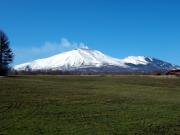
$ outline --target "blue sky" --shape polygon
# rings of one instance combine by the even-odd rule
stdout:
[[[142,55],[154,57],[180,65],[180,0],[0,0],[0,28],[7,33],[11,42],[11,46],[15,54],[15,59],[14,64],[18,64],[40,58],[46,57],[82,46],[87,46],[90,48],[99,50],[114,57],[121,58],[131,55]]]

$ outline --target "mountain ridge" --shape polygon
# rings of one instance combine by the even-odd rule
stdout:
[[[100,51],[87,48],[78,48],[73,50],[66,52],[61,53],[47,58],[41,59],[36,60],[15,66],[14,69],[17,71],[25,71],[29,70],[33,71],[40,70],[52,70],[65,71],[96,72],[144,72],[163,71],[167,71],[173,69],[179,68],[180,67],[169,63],[155,58],[143,56],[129,56],[123,59],[114,58],[110,56],[106,55]]]

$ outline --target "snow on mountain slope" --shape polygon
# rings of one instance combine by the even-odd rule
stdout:
[[[123,58],[124,63],[128,63],[136,65],[142,64],[143,65],[147,65],[149,63],[146,59],[148,58],[144,56],[130,56],[128,57],[124,59]],[[149,57],[149,59],[150,59],[150,58]],[[151,60],[152,62],[152,59]]]
[[[104,65],[110,65],[124,67],[124,68],[128,67],[124,62],[118,59],[114,58],[113,58],[102,53],[100,51],[82,48],[80,48],[71,51],[59,54],[48,58],[36,60],[31,62],[18,65],[13,68],[16,70],[26,70],[27,67],[33,70],[44,70],[53,69],[66,70],[70,68],[87,67],[100,67]]]
[[[31,62],[26,63],[15,66],[14,69],[18,71],[22,71],[22,70],[26,71],[33,70],[31,71],[40,70],[52,70],[73,71],[78,71],[89,72],[93,71],[94,72],[147,72],[162,71],[166,71],[171,69],[175,69],[179,68],[179,67],[163,61],[153,58],[142,56],[130,56],[124,59],[117,59],[106,55],[99,51],[86,48],[80,48],[74,50],[62,53],[48,58],[36,60]]]

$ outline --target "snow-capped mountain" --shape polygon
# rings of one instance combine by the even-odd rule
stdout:
[[[81,49],[76,49],[71,51],[62,53],[48,58],[36,60],[31,62],[18,65],[14,67],[17,70],[24,70],[28,67],[27,66],[33,70],[46,70],[50,69],[63,70],[68,70],[72,68],[89,67],[100,67],[105,65],[109,65],[122,67],[126,67],[128,66],[119,59],[113,58],[102,53],[100,51],[87,49],[83,48],[79,48]]]
[[[160,71],[164,71],[177,68],[177,66],[171,64],[154,58],[152,58],[141,56],[130,56],[124,59],[119,59],[108,56],[99,51],[85,48],[80,48],[70,51],[66,52],[47,58],[43,59],[39,59],[34,61],[18,65],[17,65],[13,68],[18,71],[30,71],[28,70],[35,71],[39,70],[43,71],[47,71],[49,70],[54,71],[58,70],[59,71],[64,71],[95,72],[145,72]]]

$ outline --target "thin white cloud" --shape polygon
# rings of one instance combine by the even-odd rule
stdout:
[[[79,49],[80,48],[88,49],[89,48],[86,44],[82,43],[80,43],[79,45]]]
[[[69,41],[69,40],[65,38],[61,38],[59,42],[46,42],[41,46],[37,47],[25,48],[16,48],[12,49],[15,51],[15,64],[20,64],[25,62],[30,61],[41,58],[48,57],[52,55],[66,51],[67,51],[78,48],[86,48],[87,50],[88,46],[84,43],[80,42],[80,43]]]
[[[84,48],[88,49],[88,47],[85,43],[81,42],[80,43],[74,42],[72,42],[65,38],[61,38],[60,42],[45,42],[43,46],[36,48],[38,47],[34,47],[30,50],[34,53],[53,52],[61,52],[74,49],[79,48]]]
[[[60,46],[67,48],[74,46],[74,43],[72,43],[69,41],[67,40],[69,39],[63,38],[62,38],[60,42]]]

